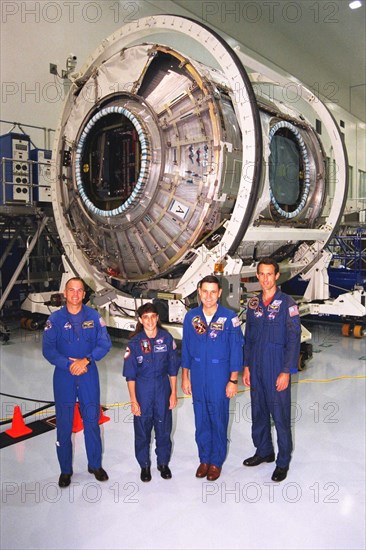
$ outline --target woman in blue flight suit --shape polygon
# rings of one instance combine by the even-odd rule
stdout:
[[[57,439],[56,448],[61,471],[59,486],[66,487],[70,484],[72,473],[72,445],[71,438],[75,404],[78,399],[83,420],[85,443],[88,461],[88,470],[100,481],[108,480],[108,476],[101,466],[102,448],[99,425],[100,409],[100,393],[99,378],[96,362],[104,357],[112,347],[105,323],[96,310],[84,305],[82,301],[85,296],[84,282],[79,278],[73,277],[67,282],[64,293],[66,305],[50,315],[45,325],[43,339],[43,355],[55,367],[53,381],[56,412]]]
[[[138,309],[138,323],[126,349],[124,359],[123,374],[127,380],[131,403],[131,409],[134,416],[135,446],[135,456],[141,468],[141,480],[146,482],[151,480],[151,469],[150,451],[151,431],[154,426],[156,444],[157,465],[162,478],[169,480],[172,476],[169,466],[172,445],[170,436],[172,427],[172,409],[177,405],[177,395],[176,384],[180,361],[174,340],[170,334],[165,330],[161,326],[156,308],[152,303],[146,303]]]

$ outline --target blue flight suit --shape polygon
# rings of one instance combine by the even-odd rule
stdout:
[[[199,454],[200,462],[210,464],[221,468],[227,453],[227,434],[229,418],[229,399],[226,395],[226,386],[229,381],[231,373],[241,371],[243,364],[243,351],[244,339],[237,314],[219,304],[217,310],[208,326],[201,306],[190,311],[185,315],[183,329],[182,352],[182,367],[190,370],[190,374],[196,429],[195,436]]]
[[[172,412],[169,408],[169,403],[171,392],[169,376],[177,376],[180,366],[180,360],[174,339],[166,330],[159,328],[155,338],[148,338],[144,330],[132,337],[127,346],[124,358],[123,373],[127,381],[135,381],[136,398],[140,406],[141,416],[134,416],[135,446],[135,456],[141,468],[150,467],[151,463],[150,456],[150,446],[152,427],[155,430],[157,465],[169,465],[172,445],[170,437],[172,426]]]
[[[300,319],[297,306],[294,300],[289,296],[277,289],[273,299],[266,307],[263,302],[262,293],[248,301],[245,336],[246,342],[244,361],[244,365],[249,367],[250,372],[252,423],[252,437],[256,452],[262,458],[274,453],[271,433],[270,414],[274,421],[277,433],[278,453],[276,462],[278,467],[288,468],[291,457],[292,447],[291,424],[291,384],[283,391],[276,391],[276,380],[280,373],[297,373],[300,349],[301,331]]]
[[[110,349],[112,344],[104,322],[97,311],[83,304],[80,313],[74,315],[69,312],[66,306],[51,314],[46,323],[43,336],[43,355],[49,362],[55,366],[53,381],[56,415],[57,439],[57,454],[62,473],[72,474],[72,445],[71,438],[75,403],[77,398],[80,404],[80,410],[83,421],[85,442],[89,468],[97,469],[101,467],[102,448],[99,425],[100,411],[100,394],[99,377],[96,362],[104,357]],[[87,357],[91,359],[87,373],[77,376],[71,374],[69,368],[72,362],[69,357],[77,359]]]

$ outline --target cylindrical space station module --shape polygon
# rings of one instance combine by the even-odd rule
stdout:
[[[113,287],[122,296],[139,296],[155,288],[183,299],[193,293],[200,278],[220,267],[220,272],[245,278],[254,274],[255,260],[268,255],[281,262],[284,279],[308,270],[316,262],[335,231],[343,211],[347,193],[347,158],[341,134],[330,112],[318,98],[293,78],[270,68],[230,45],[215,32],[198,22],[180,16],[160,15],[128,23],[101,44],[74,79],[57,129],[53,157],[55,161],[54,171],[53,204],[57,227],[70,264],[97,291]]]

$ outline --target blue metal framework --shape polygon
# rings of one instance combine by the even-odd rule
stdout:
[[[354,230],[352,227],[352,233],[340,234],[333,237],[327,248],[332,254],[332,259],[340,261],[342,266],[349,272],[353,272],[356,284],[364,284],[366,279],[366,227],[356,227]]]

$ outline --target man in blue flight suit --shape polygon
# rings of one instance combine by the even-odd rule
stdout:
[[[135,446],[135,456],[141,468],[140,480],[148,483],[151,479],[150,445],[152,428],[155,432],[157,463],[162,479],[169,479],[173,476],[168,465],[170,460],[172,445],[170,436],[172,428],[172,409],[176,407],[177,401],[176,383],[180,362],[175,342],[171,335],[161,326],[157,310],[153,303],[146,303],[138,308],[138,323],[126,349],[124,359],[123,374],[126,378],[131,402],[131,409],[134,416]]]
[[[276,282],[280,276],[278,263],[266,257],[257,264],[257,275],[262,291],[258,296],[251,298],[248,302],[245,337],[246,341],[244,359],[243,384],[250,386],[252,418],[252,438],[256,451],[255,455],[243,461],[244,466],[256,466],[264,462],[273,462],[275,457],[271,434],[271,415],[277,431],[278,452],[275,469],[271,480],[279,482],[286,478],[292,451],[291,420],[291,390],[290,379],[291,373],[297,372],[300,348],[301,327],[298,309],[294,300],[277,288]]]
[[[198,285],[198,292],[202,305],[188,312],[184,318],[182,348],[182,391],[188,395],[192,394],[195,418],[196,434],[200,463],[195,476],[213,481],[220,476],[223,463],[227,453],[227,435],[229,416],[229,400],[237,394],[238,372],[242,369],[244,339],[237,314],[218,303],[222,291],[219,280],[214,276],[210,275],[203,278]]]
[[[75,404],[77,397],[80,404],[80,411],[83,419],[85,443],[88,461],[88,472],[94,474],[98,481],[108,480],[108,476],[101,465],[102,447],[99,424],[100,412],[100,395],[99,378],[96,362],[104,357],[111,348],[111,342],[104,321],[96,310],[84,305],[85,289],[82,279],[73,276],[66,284],[64,294],[67,304],[49,316],[45,326],[43,340],[43,355],[55,367],[53,381],[56,412],[57,439],[56,446],[61,472],[59,479],[59,487],[66,487],[70,484],[72,473],[72,445],[71,438]]]

